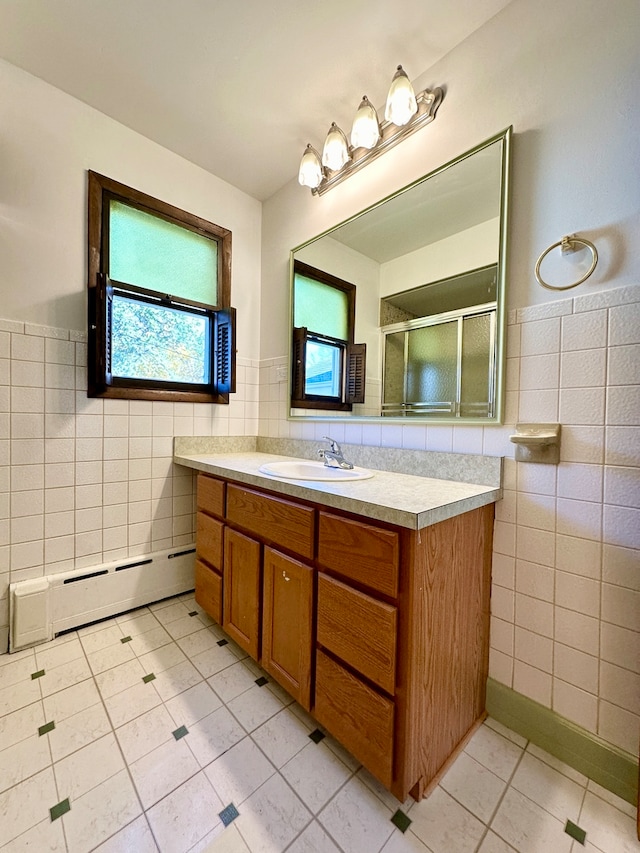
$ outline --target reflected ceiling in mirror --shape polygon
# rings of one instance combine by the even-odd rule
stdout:
[[[304,267],[355,286],[355,325],[349,342],[366,344],[366,376],[363,402],[345,405],[345,399],[313,406],[319,395],[302,404],[292,393],[291,418],[378,419],[411,423],[427,420],[443,423],[500,423],[502,418],[504,342],[504,304],[509,152],[511,135],[510,128],[389,197],[291,252],[292,340],[298,341],[291,357],[292,392],[302,367],[310,381],[325,368],[307,362],[303,342],[322,332],[323,308],[303,331],[295,328],[295,267]],[[334,369],[343,370],[344,386],[348,385],[347,357],[338,368],[334,352]]]

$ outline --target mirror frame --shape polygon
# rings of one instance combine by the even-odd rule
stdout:
[[[407,426],[425,424],[472,426],[479,425],[498,425],[503,424],[505,400],[506,307],[507,249],[509,211],[512,125],[487,139],[428,173],[292,249],[289,260],[289,327],[288,356],[287,421],[336,421],[344,423],[372,423]],[[495,398],[494,416],[485,418],[428,416],[396,417],[332,414],[292,414],[291,397],[292,372],[291,368],[292,348],[291,334],[294,321],[294,267],[295,253],[389,201],[472,156],[476,153],[499,141],[503,143],[501,170],[498,262],[496,301]]]

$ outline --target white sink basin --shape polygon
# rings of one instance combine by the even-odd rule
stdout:
[[[325,466],[324,462],[309,460],[285,460],[266,463],[259,468],[260,472],[271,476],[286,479],[310,480],[326,482],[338,482],[368,479],[374,476],[373,472],[362,468],[344,469]]]

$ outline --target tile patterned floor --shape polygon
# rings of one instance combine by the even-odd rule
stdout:
[[[79,853],[96,850],[106,853],[371,853],[578,853],[625,853],[639,850],[632,807],[491,719],[479,729],[435,791],[420,803],[398,803],[349,755],[253,663],[186,594],[83,629],[27,651],[0,658],[0,852]]]

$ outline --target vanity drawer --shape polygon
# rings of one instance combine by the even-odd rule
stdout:
[[[225,482],[201,473],[197,477],[197,509],[219,517],[224,519],[224,510]]]
[[[391,785],[393,761],[394,702],[380,695],[318,649],[316,656],[316,683],[314,716],[333,735],[374,775],[386,786]]]
[[[195,564],[195,600],[214,620],[220,624],[222,623],[222,577],[207,565],[197,558]]]
[[[318,578],[317,623],[317,642],[392,696],[395,691],[396,644],[397,624],[397,608],[375,599],[320,572]]]
[[[217,570],[222,571],[223,563],[223,533],[224,527],[223,523],[211,517],[202,511],[198,511],[196,522],[196,539],[197,553],[198,557],[205,561]]]
[[[390,597],[397,597],[398,591],[399,561],[399,538],[397,532],[326,513],[319,512],[319,541],[318,560],[325,567],[334,570],[347,578],[363,584]]]
[[[314,551],[314,509],[238,486],[230,483],[227,489],[227,505],[226,516],[228,520],[255,534],[265,540],[312,560]]]

